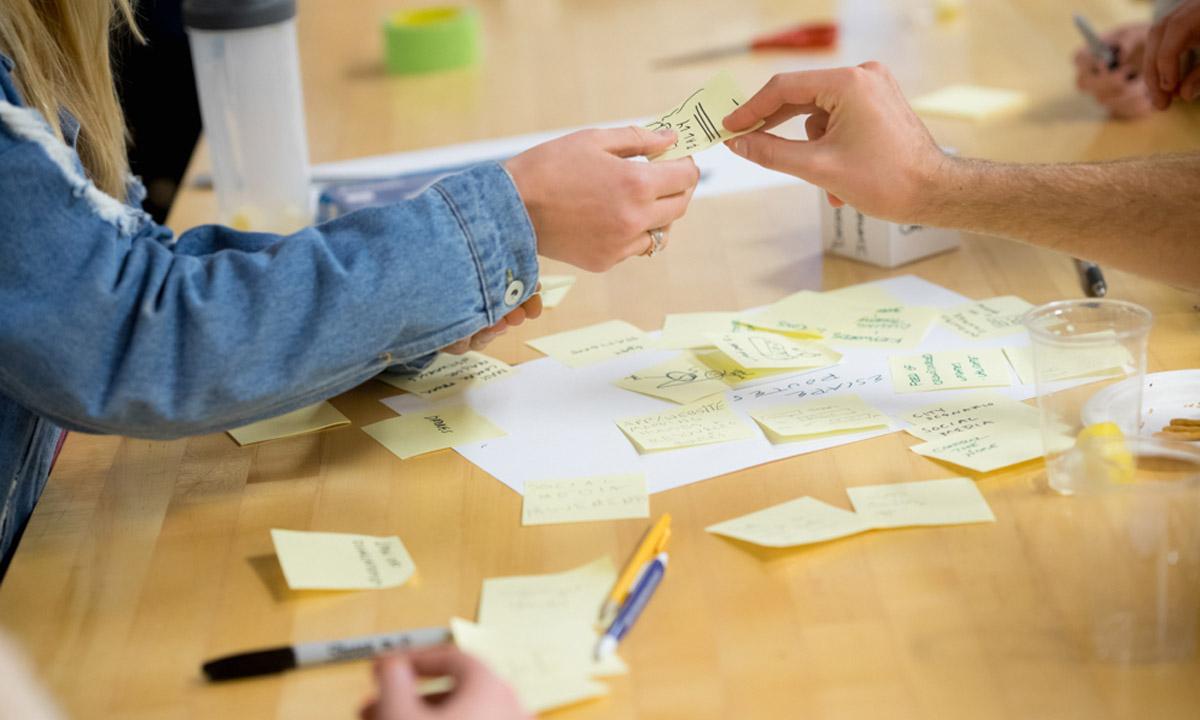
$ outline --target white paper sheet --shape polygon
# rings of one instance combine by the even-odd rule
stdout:
[[[525,481],[534,479],[643,472],[651,494],[760,464],[895,432],[895,428],[832,436],[774,446],[760,431],[747,440],[640,455],[613,420],[671,409],[679,406],[616,387],[612,382],[649,365],[669,359],[677,352],[649,350],[577,370],[548,357],[519,365],[515,374],[502,382],[468,389],[454,401],[465,403],[507,431],[507,437],[455,449],[467,459],[520,493]],[[898,396],[892,389],[887,360],[893,349],[831,345],[844,353],[843,363],[833,368],[771,377],[761,383],[726,393],[732,408],[757,428],[747,411],[822,395],[851,392],[893,418],[967,391],[956,389]],[[968,301],[963,296],[911,275],[877,283],[904,303],[949,308]],[[948,349],[963,346],[963,339],[944,326],[936,326],[918,350]],[[415,396],[400,396],[382,401],[401,414],[430,406]],[[1034,396],[1032,385],[996,389],[999,394],[1018,400]],[[1014,341],[1011,337],[980,341],[979,346],[1000,346]]]

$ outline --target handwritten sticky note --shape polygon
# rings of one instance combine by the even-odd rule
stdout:
[[[691,349],[711,347],[713,343],[708,336],[714,334],[722,334],[736,331],[738,327],[737,322],[740,312],[697,312],[697,313],[666,314],[658,346],[663,349]]]
[[[406,459],[430,452],[502,437],[507,433],[465,405],[453,407],[437,408],[385,420],[363,427],[365,432],[401,459]]]
[[[669,160],[688,156],[706,149],[713,145],[756,130],[764,124],[760,121],[745,131],[735,133],[728,131],[723,124],[723,119],[745,101],[745,97],[730,74],[723,71],[708,80],[702,88],[692,93],[682,102],[668,110],[645,126],[654,131],[666,129],[674,130],[678,136],[674,145],[665,152],[653,157],[652,161]]]
[[[957,400],[927,405],[902,417],[912,425],[906,431],[923,440],[933,442],[953,437],[972,435],[984,430],[991,431],[999,430],[1006,434],[1023,431],[1036,433],[1040,432],[1040,413],[1035,407],[992,393],[987,394],[979,393]]]
[[[451,618],[451,629],[455,642],[460,649],[480,659],[494,672],[510,684],[525,710],[535,714],[605,695],[608,687],[592,678],[589,660],[580,650],[585,644],[576,641],[576,637],[586,637],[587,627],[580,624],[565,630],[560,625],[545,632],[517,633],[508,628],[473,623],[459,618]],[[594,631],[590,636],[594,648],[595,638]]]
[[[578,652],[585,660],[590,672],[597,675],[622,674],[628,669],[616,654],[596,661],[593,654],[598,636],[594,625],[601,607],[616,579],[616,570],[609,558],[605,556],[585,565],[564,572],[540,575],[488,578],[483,583],[478,615],[479,623],[490,628],[499,628],[525,636],[558,636],[558,643],[568,652]]]
[[[681,404],[688,404],[729,390],[722,371],[711,368],[691,353],[684,353],[668,361],[639,371],[614,382],[618,387]]]
[[[763,546],[780,548],[827,541],[863,532],[872,529],[871,525],[854,513],[834,507],[810,497],[802,497],[749,514],[709,526],[706,531]]]
[[[905,393],[965,388],[1008,386],[1012,384],[1004,354],[999,348],[980,348],[971,350],[937,351],[905,356],[897,355],[888,357],[894,389],[898,393]]]
[[[1083,377],[1100,377],[1124,374],[1124,368],[1132,364],[1132,357],[1127,349],[1115,342],[1089,347],[1065,349],[1042,348],[1039,361],[1044,365],[1043,380],[1052,382]],[[1034,363],[1033,348],[1029,346],[1005,347],[1003,351],[1023,384],[1034,384],[1037,380]]]
[[[337,590],[384,588],[403,585],[416,570],[412,559],[399,537],[380,537],[350,534],[272,529],[271,534],[276,553],[289,587],[294,590],[312,589]]]
[[[429,399],[437,399],[458,393],[469,387],[480,385],[509,376],[515,371],[511,366],[501,361],[478,352],[471,351],[461,355],[440,352],[431,365],[416,375],[405,376],[383,373],[376,378],[395,387]]]
[[[526,526],[537,525],[649,517],[649,498],[644,474],[635,474],[525,481],[521,523]]]
[[[733,389],[764,378],[785,373],[791,373],[795,370],[785,368],[765,369],[748,369],[741,366],[734,360],[719,350],[694,350],[694,357],[711,369],[718,373],[724,383]]]
[[[753,327],[800,336],[818,336],[829,342],[856,346],[879,347],[908,347],[918,345],[924,338],[940,314],[937,308],[901,305],[866,305],[853,295],[840,297],[835,294],[802,291],[777,302],[761,312],[743,315],[740,321]]]
[[[851,432],[888,426],[891,420],[878,410],[868,405],[857,395],[848,394],[820,397],[798,403],[768,407],[749,414],[761,425],[772,442],[777,443],[799,440],[816,435]]]
[[[963,524],[995,521],[995,516],[974,482],[967,478],[951,478],[939,480],[908,482],[847,488],[847,493],[857,514],[875,528]]]
[[[541,275],[539,281],[541,285],[541,295],[543,307],[548,308],[554,308],[560,304],[575,284],[577,276],[571,275]]]
[[[933,115],[968,120],[985,120],[1015,112],[1024,107],[1028,101],[1028,97],[1025,93],[1012,90],[971,85],[953,85],[911,100],[911,106],[919,114]]]
[[[617,420],[617,424],[642,453],[745,439],[753,436],[754,432],[737,414],[728,408],[724,398],[713,398],[661,413]]]
[[[526,342],[529,346],[573,368],[583,367],[652,347],[652,342],[643,331],[628,323],[620,320],[612,320],[590,326],[539,338]]]
[[[951,437],[945,440],[930,442],[912,446],[910,450],[924,456],[940,460],[983,473],[1042,457],[1044,453],[1043,441],[1040,432],[1012,432],[984,430],[973,434]]]
[[[941,315],[941,322],[959,334],[970,339],[979,339],[996,337],[1023,331],[1021,320],[1027,311],[1033,307],[1030,303],[1016,296],[1002,296],[969,303],[955,307]]]
[[[325,401],[279,416],[227,431],[230,436],[241,446],[243,446],[346,426],[351,424],[349,420],[331,405]]]
[[[824,367],[838,363],[842,357],[840,353],[822,344],[812,341],[795,340],[772,333],[756,331],[747,331],[709,336],[716,348],[743,367],[750,369],[764,369],[787,368],[791,369]]]

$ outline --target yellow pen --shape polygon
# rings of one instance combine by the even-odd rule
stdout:
[[[645,535],[614,585],[601,610],[600,617],[600,624],[607,627],[628,595],[642,568],[666,548],[670,533],[671,518],[669,513],[664,513]]]

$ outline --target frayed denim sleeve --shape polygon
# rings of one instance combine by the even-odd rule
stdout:
[[[228,228],[207,225],[182,234],[174,244],[161,242],[167,230],[140,216],[120,215],[108,202],[98,205],[91,185],[81,186],[36,142],[11,142],[0,151],[0,392],[69,429],[161,438],[225,429],[289,411],[349,389],[392,365],[422,366],[439,349],[492,324],[533,293],[538,271],[534,234],[519,195],[505,170],[493,162],[444,179],[419,196],[401,204],[360,211],[285,237],[256,234],[247,238]]]

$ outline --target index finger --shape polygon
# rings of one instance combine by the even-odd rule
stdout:
[[[672,160],[648,163],[639,167],[653,198],[661,198],[678,194],[695,186],[699,179],[699,171],[691,156]]]
[[[842,86],[846,78],[846,68],[828,70],[802,71],[774,75],[758,92],[723,120],[725,127],[733,133],[748,129],[757,122],[768,118],[785,106],[795,106],[794,115],[809,112],[822,106],[821,100]]]

